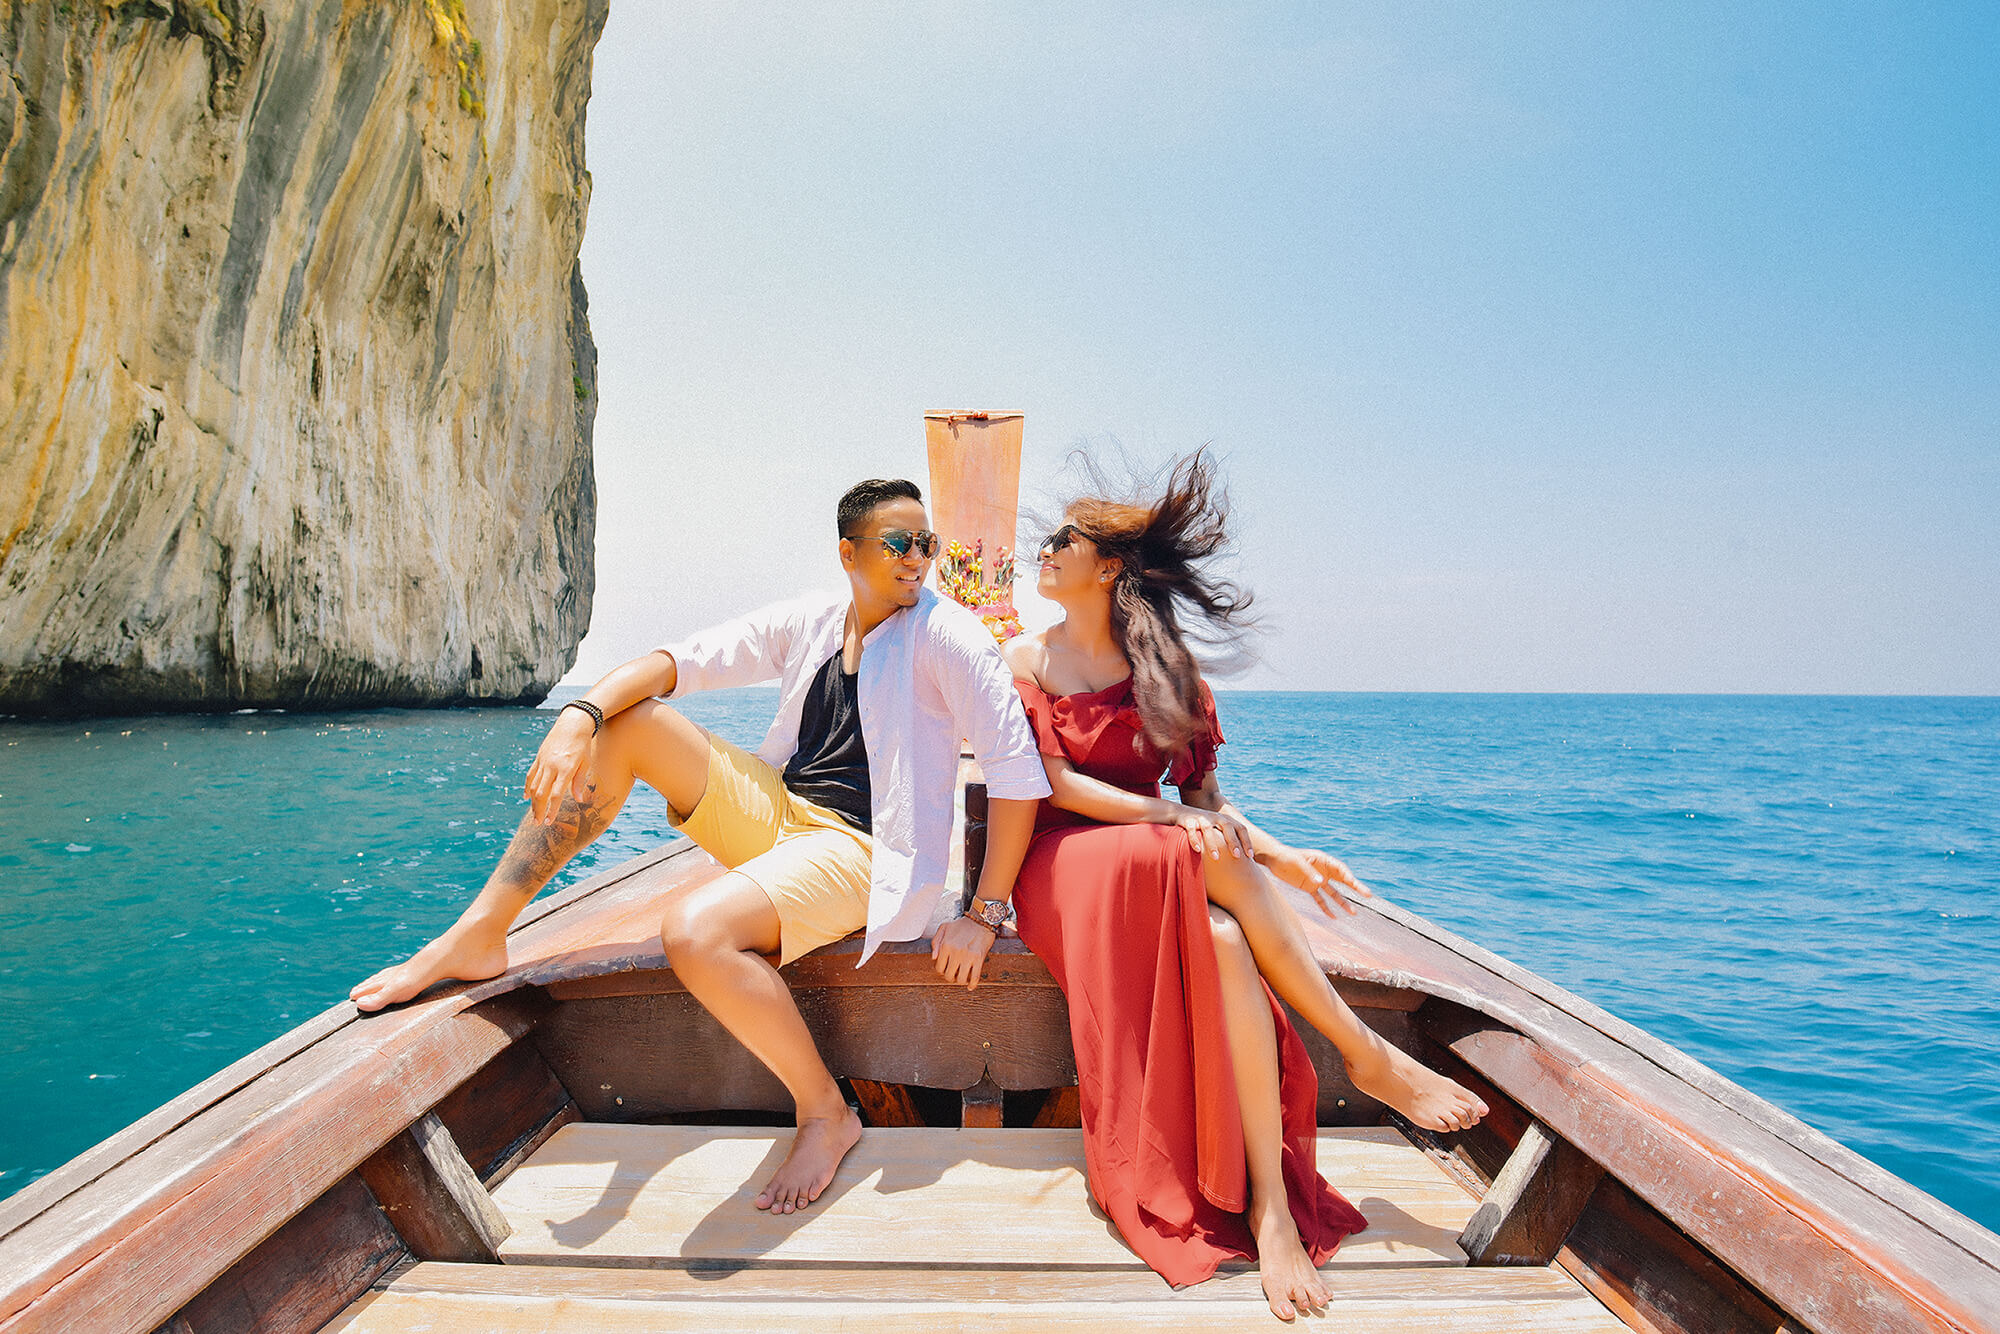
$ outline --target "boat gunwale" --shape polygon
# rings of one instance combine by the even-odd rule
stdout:
[[[1308,916],[1308,938],[1324,967],[1384,984],[1412,986],[1504,1025],[1559,1066],[1602,1091],[1602,1099],[1668,1141],[1685,1145],[1733,1177],[1735,1189],[1751,1192],[1901,1296],[1905,1309],[1927,1313],[1918,1325],[1821,1324],[1816,1308],[1829,1300],[1828,1283],[1789,1283],[1776,1279],[1734,1232],[1708,1225],[1726,1202],[1718,1196],[1710,1214],[1685,1207],[1629,1162],[1600,1161],[1609,1174],[1789,1313],[1821,1327],[1874,1331],[1881,1328],[1998,1329],[1979,1314],[2000,1308],[2000,1236],[1656,1038],[1513,963],[1391,904],[1362,902],[1364,913],[1449,955],[1428,968],[1399,950],[1365,963],[1356,959],[1357,941]],[[1583,1120],[1576,1108],[1556,1105],[1537,1112],[1525,1090],[1467,1063],[1565,1139],[1573,1135],[1563,1123]],[[1863,1220],[1831,1199],[1854,1191],[1878,1207],[1876,1218]],[[1693,1096],[1700,1109],[1683,1117],[1669,1108]],[[1451,975],[1468,967],[1488,974],[1486,983]],[[1799,1127],[1804,1145],[1783,1132],[1787,1125]],[[1815,1144],[1837,1163],[1812,1153]],[[1443,1042],[1461,1060],[1467,1054]]]
[[[1657,1068],[1660,1073],[1697,1092],[1916,1221],[1986,1265],[2000,1269],[2000,1235],[1676,1047],[1529,970],[1396,905],[1378,899],[1360,906],[1489,972]],[[1541,1025],[1531,1009],[1510,1011],[1493,1004],[1493,995],[1455,987],[1443,979],[1396,969],[1357,966],[1343,954],[1340,938],[1306,913],[1316,960],[1332,972],[1388,986],[1418,989],[1505,1022],[1576,1067],[1598,1059],[1573,1045],[1555,1027]]]

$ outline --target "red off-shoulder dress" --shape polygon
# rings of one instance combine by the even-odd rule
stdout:
[[[1139,1257],[1174,1286],[1203,1281],[1226,1259],[1254,1257],[1254,1240],[1242,1214],[1249,1202],[1245,1149],[1199,854],[1176,825],[1098,823],[1045,802],[1014,893],[1021,939],[1045,961],[1067,998],[1078,1072],[1088,1180],[1094,1198]],[[1082,773],[1134,793],[1158,797],[1160,777],[1192,786],[1213,768],[1221,735],[1207,687],[1203,687],[1208,733],[1172,765],[1145,739],[1128,680],[1099,691],[1052,697],[1028,682],[1016,682],[1043,754],[1066,758]],[[1317,1264],[1332,1254],[1343,1238],[1367,1226],[1361,1214],[1318,1175],[1315,1163],[1317,1077],[1302,1042],[1266,986],[1279,1043],[1284,1180],[1301,1239]]]

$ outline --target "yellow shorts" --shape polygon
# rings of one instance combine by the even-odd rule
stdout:
[[[781,923],[782,964],[866,927],[872,860],[872,839],[829,809],[795,796],[784,785],[780,773],[766,762],[711,734],[708,779],[702,799],[678,828],[723,865],[755,882],[771,900]]]

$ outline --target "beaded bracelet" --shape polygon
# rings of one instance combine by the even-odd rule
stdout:
[[[577,708],[585,712],[593,721],[593,738],[600,732],[606,720],[604,713],[599,707],[584,698],[565,702],[561,709]]]

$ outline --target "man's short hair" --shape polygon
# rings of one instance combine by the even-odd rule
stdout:
[[[855,484],[841,497],[837,509],[838,534],[844,538],[854,536],[856,526],[869,515],[876,506],[893,499],[910,499],[921,503],[922,495],[915,483],[902,479],[870,479]]]

